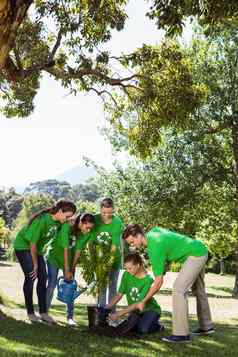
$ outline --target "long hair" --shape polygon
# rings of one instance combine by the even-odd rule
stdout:
[[[93,214],[89,213],[82,213],[84,214],[79,214],[76,218],[72,228],[72,233],[73,235],[77,235],[80,232],[79,225],[80,222],[86,224],[84,223],[88,223],[95,224],[95,218]]]
[[[30,219],[29,220],[28,225],[31,225],[33,221],[44,213],[55,214],[60,210],[62,210],[62,212],[72,212],[73,214],[75,213],[77,208],[73,202],[64,200],[59,200],[54,206],[44,209],[43,209],[36,213],[32,215]]]

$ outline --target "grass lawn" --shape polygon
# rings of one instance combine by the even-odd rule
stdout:
[[[209,273],[208,280],[208,291],[209,295],[218,305],[217,309],[222,310],[222,306],[226,306],[221,315],[216,311],[215,321],[216,333],[207,337],[194,337],[192,343],[188,344],[170,344],[160,341],[161,334],[147,335],[140,339],[133,339],[101,337],[90,334],[87,329],[87,321],[86,306],[77,304],[75,308],[75,316],[79,323],[79,327],[75,328],[71,328],[63,324],[65,317],[65,308],[61,305],[54,305],[52,309],[52,314],[61,324],[53,327],[42,323],[31,324],[8,317],[0,319],[0,357],[23,356],[69,356],[87,356],[91,357],[98,356],[128,357],[137,356],[145,357],[179,356],[191,357],[195,356],[210,357],[233,357],[238,355],[238,330],[237,326],[238,322],[237,311],[233,313],[234,318],[226,318],[226,313],[225,309],[229,309],[230,303],[236,304],[229,294],[234,278],[229,276],[221,277]],[[164,334],[171,334],[171,313],[165,311],[162,320],[166,327]],[[191,328],[196,327],[196,319],[191,317],[190,322]],[[10,312],[14,315],[14,308],[11,306]],[[16,305],[17,307],[21,309],[21,305]],[[163,295],[167,294],[165,289]]]
[[[79,328],[70,328],[66,326],[51,326],[41,323],[31,325],[27,323],[9,318],[1,320],[0,325],[0,357],[21,356],[111,356],[119,357],[123,356],[127,357],[136,356],[186,356],[190,357],[195,356],[221,356],[226,357],[237,356],[238,342],[238,333],[237,324],[238,320],[234,320],[227,323],[222,323],[216,324],[216,332],[213,336],[194,338],[192,343],[183,345],[171,345],[160,341],[160,334],[147,335],[142,339],[134,339],[130,340],[123,338],[111,338],[91,335],[86,328],[87,324],[86,311],[85,307],[78,305],[76,309],[77,316],[80,316],[80,324]],[[57,305],[53,310],[55,318],[64,315],[64,308]],[[171,324],[169,314],[163,318],[163,320],[170,333]],[[191,325],[195,326],[193,320]]]

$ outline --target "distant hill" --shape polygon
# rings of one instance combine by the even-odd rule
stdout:
[[[77,166],[71,169],[70,169],[55,177],[51,177],[50,179],[61,181],[65,181],[69,183],[71,185],[83,184],[88,179],[92,177],[92,178],[96,176],[96,172],[92,167],[82,166]],[[24,185],[18,186],[18,184],[15,188],[16,192],[22,194],[29,185],[22,186]],[[43,180],[41,181],[45,181],[47,180]]]
[[[83,183],[88,179],[96,176],[96,172],[93,168],[85,166],[77,166],[64,172],[55,178],[57,180],[62,181],[66,181],[72,185]]]

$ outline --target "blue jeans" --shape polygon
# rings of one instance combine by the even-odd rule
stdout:
[[[135,328],[137,332],[142,334],[154,332],[160,329],[160,325],[158,321],[159,317],[160,319],[160,314],[156,313],[155,311],[149,310],[140,314],[140,317],[138,322],[137,323]]]
[[[25,277],[23,288],[24,295],[26,308],[28,314],[34,314],[33,297],[33,291],[34,281],[30,278],[29,274],[33,271],[33,263],[31,254],[29,250],[14,250],[17,257]],[[38,263],[37,282],[37,286],[36,290],[38,299],[39,313],[41,314],[46,312],[46,284],[47,278],[46,267],[45,262],[43,256],[39,255],[37,257]]]
[[[46,292],[46,301],[47,311],[49,310],[51,305],[54,293],[54,291],[57,285],[57,281],[59,269],[56,266],[52,265],[48,262],[47,261],[48,278],[48,282]],[[67,304],[67,319],[69,319],[73,318],[74,310],[74,302]]]
[[[109,273],[109,282],[108,287],[104,288],[106,289],[103,289],[99,296],[98,301],[98,302],[101,307],[105,307],[107,304],[107,288],[108,288],[109,292],[108,299],[109,303],[113,297],[117,294],[117,284],[120,270],[114,269],[112,269]]]

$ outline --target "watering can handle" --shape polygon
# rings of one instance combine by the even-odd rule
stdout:
[[[64,280],[64,278],[65,277],[61,276],[57,279],[57,289],[59,289],[59,285],[61,280]]]

